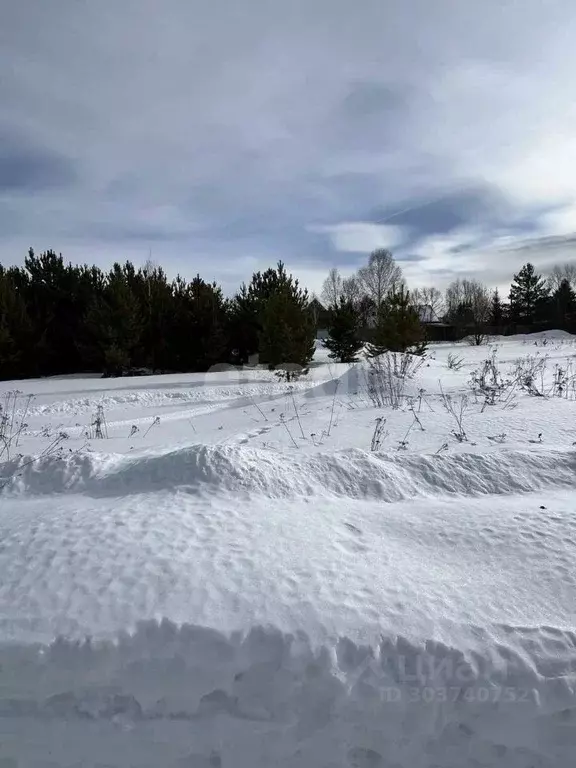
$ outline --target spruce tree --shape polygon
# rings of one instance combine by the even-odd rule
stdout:
[[[409,352],[413,354],[423,354],[426,348],[425,333],[417,312],[411,301],[409,291],[402,286],[399,290],[393,292],[383,305],[379,313],[375,330],[373,340],[367,347],[367,356],[373,357],[388,351],[393,352]]]
[[[504,312],[498,289],[496,288],[492,296],[491,314],[490,321],[492,325],[498,328],[502,325],[504,317]]]
[[[343,363],[357,362],[357,356],[363,345],[358,336],[359,326],[359,316],[352,303],[341,297],[337,303],[330,311],[330,323],[328,329],[328,338],[323,342],[325,347],[330,351],[329,358],[338,360]]]
[[[518,323],[531,324],[541,317],[548,295],[548,290],[545,280],[535,272],[535,268],[531,263],[527,263],[514,277],[509,296],[510,302],[510,308],[512,319]]]
[[[561,326],[567,323],[572,315],[576,314],[576,294],[572,288],[568,279],[564,278],[554,293],[551,298],[551,309],[554,322],[558,325]]]

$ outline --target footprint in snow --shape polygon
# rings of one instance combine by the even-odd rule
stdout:
[[[345,521],[344,525],[352,532],[361,536],[362,532],[360,529],[353,525]]]

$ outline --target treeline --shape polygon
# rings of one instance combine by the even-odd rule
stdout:
[[[457,279],[443,292],[434,286],[408,290],[399,265],[388,250],[375,250],[355,275],[343,279],[336,269],[331,270],[322,288],[322,304],[309,296],[282,264],[258,273],[231,298],[225,297],[220,287],[201,278],[169,280],[162,268],[150,262],[138,269],[129,261],[106,272],[95,266],[69,264],[51,249],[37,256],[31,248],[22,267],[0,268],[0,378],[5,379],[83,372],[117,375],[139,372],[202,372],[219,363],[238,365],[255,362],[274,368],[288,364],[306,367],[313,357],[317,327],[328,329],[327,345],[334,359],[354,362],[367,340],[370,356],[387,350],[423,353],[431,322],[443,320],[462,337],[467,335],[479,345],[489,332],[510,326],[529,327],[539,324],[576,330],[576,265],[557,266],[546,279],[528,263],[514,277],[506,300],[477,280]]]
[[[538,273],[530,262],[514,275],[507,298],[502,298],[498,290],[491,290],[477,279],[455,279],[444,292],[433,286],[408,291],[400,268],[389,251],[383,249],[372,252],[367,264],[354,275],[343,279],[337,269],[331,269],[323,285],[322,299],[327,311],[323,321],[329,332],[326,344],[334,358],[347,362],[355,361],[366,340],[370,342],[366,350],[370,356],[386,350],[420,353],[425,349],[427,333],[431,331],[431,323],[443,322],[453,330],[455,338],[468,337],[472,343],[482,344],[489,333],[500,333],[510,328],[528,329],[540,326],[576,330],[576,263],[556,266],[547,278]]]
[[[139,371],[204,371],[219,363],[244,364],[255,358],[272,368],[288,363],[306,366],[313,357],[316,330],[308,294],[280,263],[274,268],[254,274],[249,284],[244,284],[233,298],[226,298],[218,285],[207,282],[199,276],[188,282],[180,277],[170,281],[161,267],[150,263],[138,269],[129,261],[121,265],[116,263],[108,273],[95,266],[73,265],[51,250],[37,256],[31,248],[23,267],[0,268],[0,378],[5,379],[82,372],[100,372],[108,376]]]

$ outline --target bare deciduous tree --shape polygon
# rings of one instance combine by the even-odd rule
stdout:
[[[489,318],[490,296],[488,289],[483,284],[476,280],[462,279],[457,279],[450,284],[446,291],[446,302],[447,314],[450,316],[456,313],[462,304],[470,305],[476,312],[480,319]]]
[[[429,286],[416,289],[411,292],[412,301],[415,307],[419,308],[426,308],[428,311],[423,319],[428,320],[438,320],[443,316],[445,309],[445,305],[444,296],[440,290],[433,286]]]
[[[484,342],[486,335],[486,327],[489,323],[491,315],[491,299],[489,289],[477,280],[457,279],[450,284],[446,291],[446,300],[447,316],[449,320],[462,328],[468,328],[472,331],[472,342],[479,345]]]
[[[321,295],[322,301],[327,308],[337,306],[343,293],[343,280],[337,268],[333,268],[329,271],[328,275],[323,284]]]
[[[566,264],[554,266],[548,279],[548,284],[551,292],[556,291],[560,286],[564,280],[567,280],[573,290],[576,290],[576,263],[564,263]]]
[[[362,288],[356,275],[343,279],[342,286],[342,293],[346,301],[350,302],[353,306],[357,306],[361,300],[363,295]]]
[[[382,248],[371,252],[367,265],[358,270],[358,280],[364,293],[372,299],[378,311],[391,291],[399,288],[403,281],[401,269],[396,263],[390,251]]]

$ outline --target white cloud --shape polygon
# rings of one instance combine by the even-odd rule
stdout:
[[[532,262],[541,273],[548,274],[554,265],[576,260],[576,244],[561,237],[528,237],[517,234],[500,234],[492,235],[480,229],[460,228],[446,235],[433,235],[422,238],[409,252],[420,259],[402,262],[403,274],[411,286],[420,286],[433,284],[442,288],[458,277],[468,277],[476,279],[493,288],[504,290],[506,295],[513,276],[528,261]]]
[[[315,233],[323,233],[328,235],[337,251],[344,252],[369,253],[376,249],[382,248],[393,249],[406,241],[407,233],[406,228],[390,225],[382,225],[366,222],[343,222],[336,225],[309,227],[308,230]]]
[[[539,228],[543,235],[556,236],[571,233],[576,233],[576,200],[570,204],[565,205],[555,210],[542,215],[539,219]],[[572,167],[576,169],[576,161]]]
[[[421,102],[416,120],[422,130],[427,123],[428,129],[422,131],[420,146],[432,154],[446,157],[454,174],[464,174],[484,179],[517,203],[527,207],[560,204],[574,198],[574,169],[576,165],[576,107],[570,70],[576,67],[576,52],[567,31],[576,34],[576,15],[565,21],[562,34],[557,27],[549,37],[543,36],[537,55],[525,68],[513,61],[465,60],[430,79],[430,103]]]

